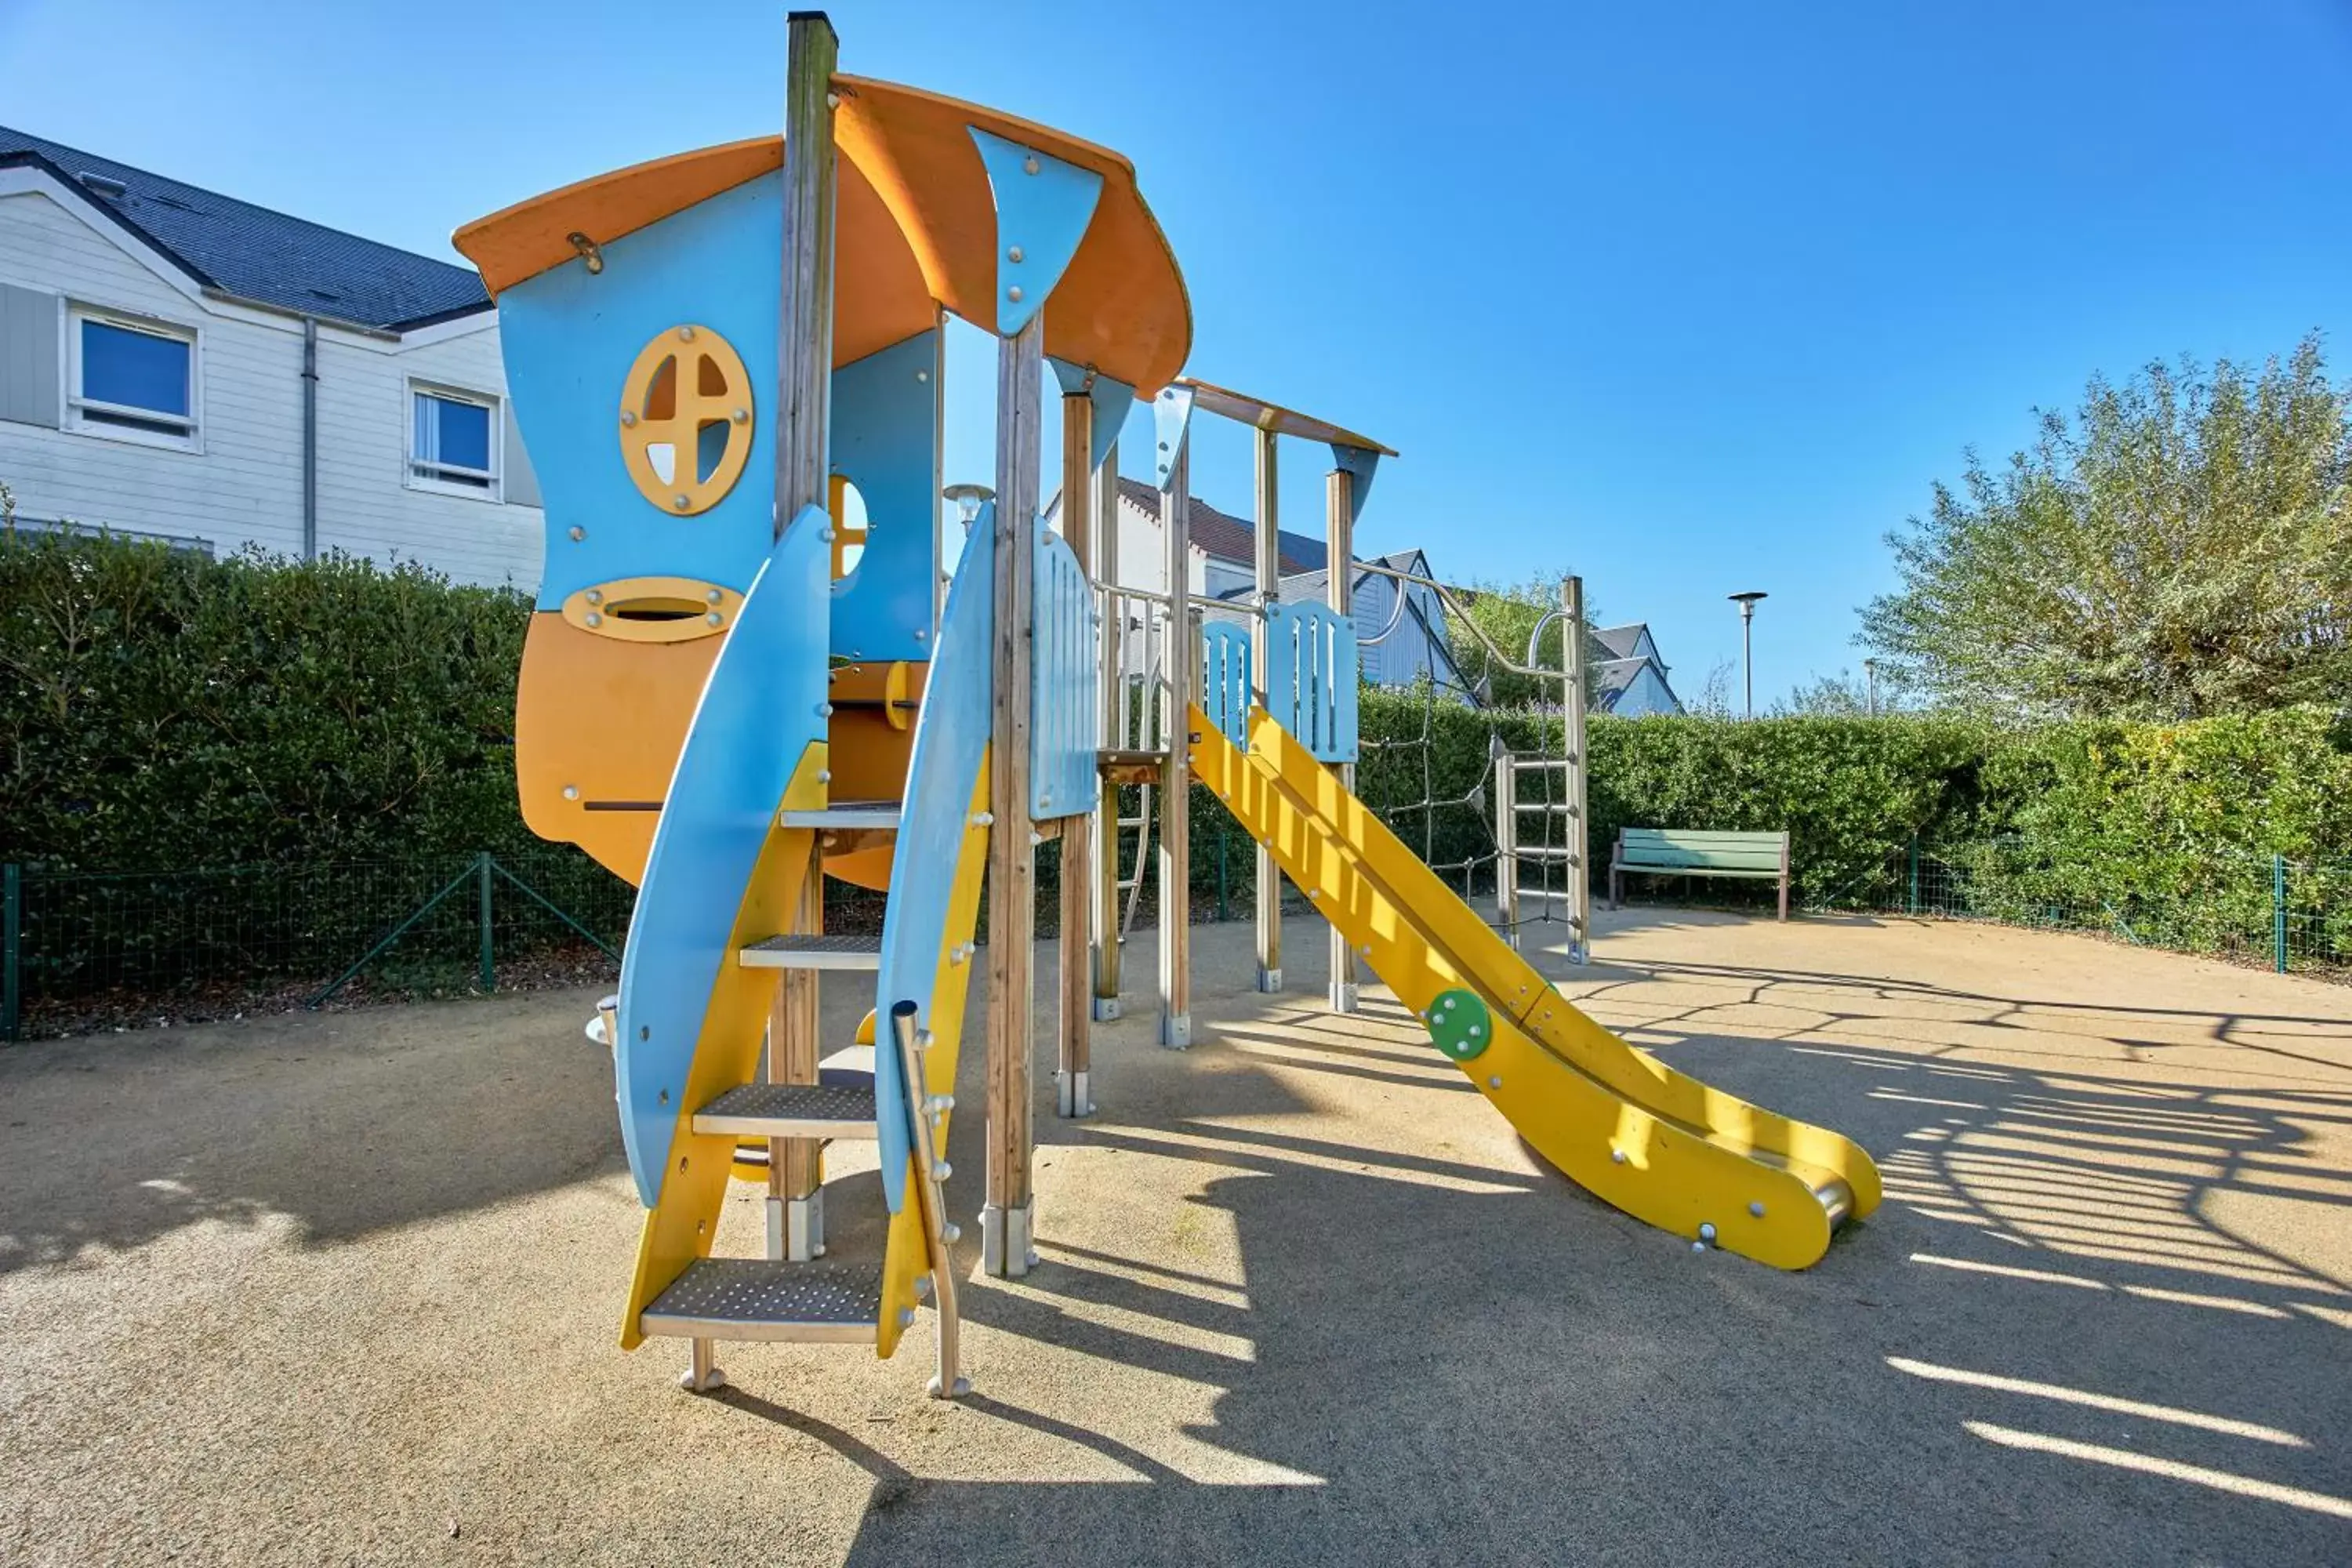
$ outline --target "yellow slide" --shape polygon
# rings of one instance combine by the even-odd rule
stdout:
[[[1618,1208],[1661,1228],[1783,1268],[1805,1268],[1823,1256],[1836,1224],[1874,1211],[1882,1197],[1878,1172],[1867,1153],[1842,1135],[1769,1112],[1676,1072],[1587,1018],[1515,952],[1289,733],[1261,710],[1252,710],[1248,752],[1235,748],[1196,705],[1189,714],[1193,769],[1348,941],[1534,1149],[1570,1178]]]

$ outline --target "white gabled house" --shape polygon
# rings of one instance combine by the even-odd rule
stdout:
[[[297,558],[337,550],[383,563],[417,561],[466,583],[536,587],[542,536],[537,484],[507,406],[495,311],[476,273],[0,128],[0,479],[14,490],[19,526],[74,524],[163,539],[224,554],[250,545]]]

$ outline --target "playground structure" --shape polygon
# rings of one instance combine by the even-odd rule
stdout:
[[[623,1140],[646,1218],[621,1340],[688,1339],[690,1389],[717,1387],[719,1339],[854,1342],[890,1356],[927,1300],[935,1311],[938,1396],[961,1392],[945,1148],[969,988],[984,987],[987,1152],[981,1267],[1011,1277],[1031,1267],[1034,851],[1062,844],[1057,1105],[1066,1116],[1093,1109],[1089,1025],[1120,1008],[1118,812],[1104,784],[1147,783],[1157,795],[1159,1039],[1191,1043],[1187,802],[1196,775],[1249,832],[1259,853],[1258,985],[1282,985],[1280,872],[1330,924],[1330,1007],[1353,1011],[1358,964],[1378,974],[1535,1150],[1608,1203],[1682,1237],[1791,1269],[1819,1259],[1835,1226],[1876,1206],[1877,1171],[1852,1142],[1708,1090],[1586,1020],[1352,794],[1359,664],[1349,597],[1353,533],[1385,447],[1336,426],[1180,374],[1192,338],[1181,274],[1123,158],[1053,130],[912,89],[835,73],[835,35],[821,14],[792,17],[785,133],[635,165],[468,224],[456,237],[499,300],[511,397],[545,495],[548,559],[519,684],[518,788],[533,830],[579,846],[640,888],[617,996],[595,1027],[613,1047]],[[1187,588],[1188,438],[1196,412],[1248,423],[1257,440],[1258,597],[1234,620],[1204,620]],[[958,487],[970,527],[951,575],[940,572],[942,324],[949,310],[999,337],[994,488]],[[1284,436],[1328,445],[1326,602],[1281,603],[1276,557],[1277,444]],[[1136,401],[1150,404],[1166,558],[1164,593],[1118,584],[1114,504],[1119,429]],[[874,1142],[889,1222],[882,1258],[856,1262],[825,1256],[824,1148],[835,1139]],[[870,1069],[827,1063],[814,1002],[824,973],[873,986]],[[1566,602],[1565,795],[1543,806],[1582,837],[1580,606]],[[767,1185],[765,1256],[711,1256],[731,1179]],[[822,931],[825,876],[887,890],[878,939]],[[1061,510],[1049,529],[1038,492],[1046,369],[1062,391]],[[1575,949],[1585,943],[1582,855],[1565,851]],[[1498,795],[1498,840],[1516,846],[1516,796]],[[974,943],[984,881],[990,942]]]

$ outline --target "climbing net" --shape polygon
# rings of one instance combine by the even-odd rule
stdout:
[[[1393,593],[1386,625],[1358,635],[1359,651],[1391,647],[1404,652],[1414,629],[1426,638],[1427,658],[1413,656],[1416,723],[1409,733],[1365,734],[1359,792],[1376,815],[1443,878],[1458,883],[1466,900],[1485,891],[1496,899],[1494,924],[1517,942],[1521,927],[1565,924],[1575,942],[1585,873],[1576,831],[1580,811],[1570,749],[1569,701],[1582,679],[1577,671],[1537,668],[1536,655],[1545,626],[1561,616],[1551,611],[1539,622],[1522,662],[1494,644],[1443,584],[1393,568],[1360,563],[1358,570],[1390,580]],[[1537,678],[1560,693],[1559,705],[1504,710],[1486,700],[1504,674]],[[1473,648],[1451,648],[1440,630],[1449,622],[1470,631]],[[1517,746],[1532,730],[1533,750]],[[1451,615],[1430,616],[1432,602]]]

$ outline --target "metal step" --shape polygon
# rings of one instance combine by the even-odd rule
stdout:
[[[781,813],[780,823],[782,827],[843,831],[873,830],[896,831],[901,820],[901,804],[896,801],[836,802],[818,809],[786,809]]]
[[[882,1272],[879,1264],[798,1263],[747,1258],[702,1258],[696,1261],[642,1312],[639,1327],[648,1336],[874,1344],[881,1306]]]
[[[878,971],[881,943],[878,934],[788,934],[771,937],[739,950],[738,961],[740,967],[835,971]]]
[[[815,1138],[872,1141],[877,1138],[875,1090],[870,1076],[859,1075],[856,1079],[814,1084],[751,1083],[730,1089],[698,1110],[691,1123],[696,1133],[766,1138]]]

